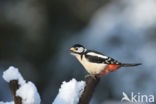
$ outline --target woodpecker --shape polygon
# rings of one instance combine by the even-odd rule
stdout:
[[[102,76],[108,74],[106,73],[115,71],[121,67],[128,67],[141,65],[140,63],[132,64],[123,63],[119,62],[112,58],[104,55],[104,54],[101,53],[96,51],[86,49],[83,45],[77,44],[76,44],[71,47],[73,48],[70,48],[70,53],[75,56],[78,60],[83,66],[90,75],[98,76]]]

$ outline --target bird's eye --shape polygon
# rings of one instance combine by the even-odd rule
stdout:
[[[78,48],[75,48],[75,50],[78,50]]]

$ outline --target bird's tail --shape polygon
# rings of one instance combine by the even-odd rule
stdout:
[[[141,63],[137,63],[133,64],[122,63],[121,66],[124,67],[131,67],[141,65]]]

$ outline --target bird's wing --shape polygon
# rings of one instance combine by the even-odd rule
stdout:
[[[111,64],[120,65],[121,63],[115,60],[114,59],[104,55],[98,52],[94,51],[89,51],[85,54],[86,60],[87,58],[89,62],[96,63],[100,63]]]

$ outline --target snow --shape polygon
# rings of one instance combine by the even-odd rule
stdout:
[[[0,100],[0,104],[14,104],[13,100],[12,102],[1,102]]]
[[[22,98],[22,104],[40,104],[41,100],[40,101],[40,96],[37,90],[37,89],[33,83],[29,81],[26,83],[26,82],[23,78],[19,71],[17,70],[19,69],[12,66],[11,66],[4,72],[3,73],[3,79],[7,81],[8,83],[12,80],[18,80],[18,85],[19,83],[20,87],[16,92],[16,96],[18,96]],[[0,104],[13,104],[11,103],[6,103],[0,102]]]
[[[16,96],[20,96],[22,99],[22,104],[40,104],[40,100],[41,102],[40,97],[35,86],[32,82],[28,81],[30,82],[28,82],[20,87],[16,92]]]
[[[33,83],[29,81],[27,82],[24,80],[22,76],[18,70],[19,69],[12,66],[11,66],[4,72],[3,73],[3,79],[7,81],[8,83],[12,80],[18,80],[19,84],[20,84],[20,88],[16,91],[16,96],[18,96],[22,98],[22,104],[40,104],[41,101],[40,96],[37,90],[37,89]],[[84,81],[77,81],[74,79],[73,79],[68,82],[63,82],[60,89],[59,88],[59,92],[54,101],[52,104],[77,104],[82,93],[86,84],[85,83]],[[0,102],[0,104],[14,104],[14,102]]]
[[[5,81],[10,82],[12,80],[18,80],[18,84],[21,85],[25,83],[25,81],[20,73],[19,74],[18,68],[16,68],[12,66],[10,66],[4,73],[3,71],[3,76],[2,76],[4,80],[7,80]]]
[[[85,83],[84,81],[77,81],[74,79],[73,79],[68,82],[63,81],[65,82],[63,82],[60,89],[59,88],[59,92],[54,101],[52,104],[77,104],[82,93],[86,84]]]

